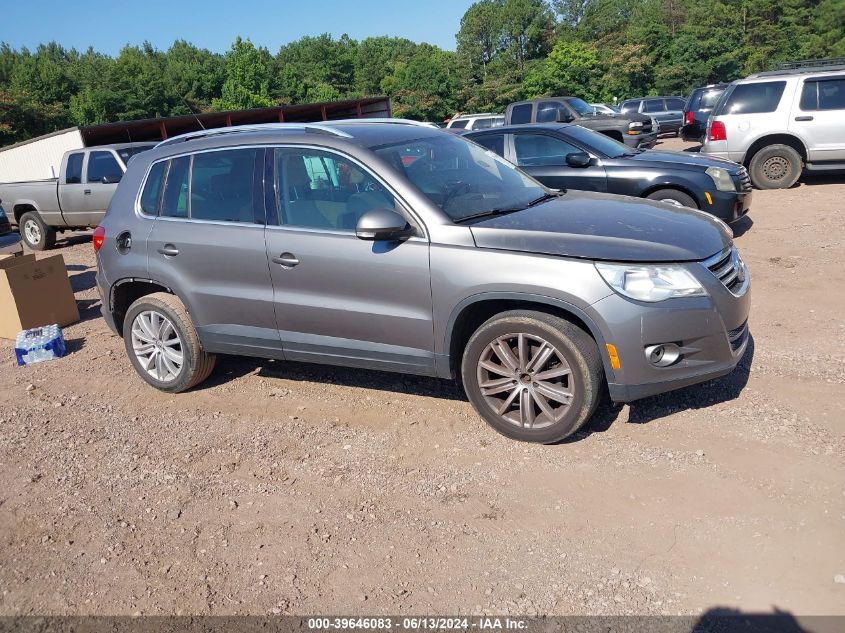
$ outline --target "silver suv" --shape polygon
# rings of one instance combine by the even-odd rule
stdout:
[[[171,139],[132,161],[95,236],[102,311],[111,329],[123,337],[130,360],[143,380],[164,391],[179,392],[199,384],[212,372],[216,354],[235,354],[340,365],[459,379],[477,412],[498,431],[523,441],[555,442],[573,433],[589,419],[606,388],[614,401],[630,401],[730,373],[748,344],[749,277],[725,224],[700,211],[652,201],[585,192],[555,192],[541,185],[495,154],[459,136],[412,123],[359,121],[325,124],[285,124],[211,130]]]
[[[700,152],[732,160],[748,167],[752,183],[761,190],[791,187],[801,175],[804,168],[810,171],[845,170],[845,63],[824,65],[802,66],[757,74],[731,84],[725,91],[709,118],[706,139]]]

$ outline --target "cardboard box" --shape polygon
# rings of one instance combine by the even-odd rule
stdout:
[[[37,260],[32,253],[21,257],[7,258],[0,260],[0,338],[14,339],[21,330],[52,324],[63,326],[79,321],[79,313],[62,255],[55,255]]]

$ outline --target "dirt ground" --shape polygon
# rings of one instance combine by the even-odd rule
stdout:
[[[557,447],[526,445],[502,438],[484,424],[454,385],[431,379],[252,359],[222,358],[209,383],[176,397],[151,389],[133,372],[120,339],[111,335],[100,317],[90,233],[60,242],[83,318],[64,332],[73,353],[58,361],[18,368],[8,340],[0,343],[0,614],[440,614],[478,612],[505,614],[695,614],[718,606],[765,613],[775,608],[802,615],[845,613],[845,177],[813,180],[786,191],[755,191],[750,217],[736,226],[737,241],[753,275],[752,345],[739,369],[723,379],[619,408],[605,408],[589,429]],[[668,139],[663,148],[689,147]]]

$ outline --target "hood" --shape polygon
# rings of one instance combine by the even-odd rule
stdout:
[[[670,262],[702,260],[724,250],[731,243],[732,237],[726,225],[706,213],[665,203],[629,197],[571,190],[562,196],[531,208],[505,215],[479,220],[470,226],[477,247],[600,260],[631,262]]]
[[[692,152],[653,150],[648,150],[622,159],[636,161],[639,165],[648,163],[661,164],[669,163],[673,167],[685,166],[691,168],[698,168],[702,171],[709,167],[714,166],[726,169],[732,174],[737,174],[741,166],[733,161]]]

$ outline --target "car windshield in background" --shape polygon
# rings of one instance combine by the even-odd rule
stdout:
[[[144,146],[129,147],[118,149],[117,152],[121,158],[124,164],[128,164],[129,160],[134,156],[138,154],[151,149],[156,145],[151,144],[150,145]]]
[[[566,134],[575,140],[601,153],[610,158],[618,158],[630,155],[634,155],[638,153],[622,143],[611,138],[606,135],[580,126],[575,125],[566,128]]]
[[[370,147],[374,152],[389,162],[402,173],[425,195],[451,218],[456,221],[481,214],[526,208],[529,204],[549,193],[547,189],[492,152],[462,138],[448,135],[440,135],[436,137],[424,138],[400,143]],[[416,157],[410,164],[406,159],[409,155]]]
[[[580,98],[570,98],[565,101],[581,116],[595,116],[599,114],[594,107],[591,106]]]

